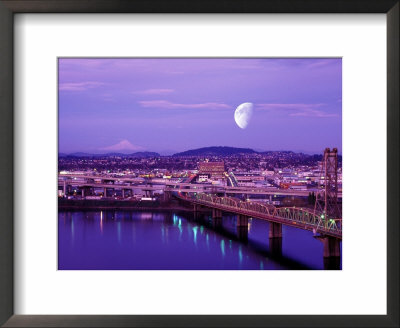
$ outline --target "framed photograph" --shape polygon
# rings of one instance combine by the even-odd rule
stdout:
[[[58,270],[250,270],[341,269],[342,211],[341,100],[342,82],[342,58],[187,58],[58,58]],[[286,140],[281,128],[290,129],[290,136]],[[331,143],[335,146],[331,149],[323,146]],[[312,149],[324,149],[323,155]]]
[[[249,326],[398,326],[398,288],[399,104],[398,87],[399,1],[354,1],[344,4],[333,1],[304,2],[295,1],[211,3],[94,1],[86,3],[62,1],[0,1],[1,18],[2,122],[1,192],[0,323],[5,326]]]

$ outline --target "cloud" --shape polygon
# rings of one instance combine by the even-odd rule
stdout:
[[[100,148],[100,150],[105,151],[139,151],[144,150],[144,147],[134,145],[126,139],[121,141],[116,144],[106,147]]]
[[[98,96],[101,96],[104,101],[110,102],[115,101],[113,94],[109,93],[104,93]]]
[[[294,103],[286,104],[288,103],[266,103],[262,104],[256,104],[257,109],[266,110],[303,110],[309,108],[317,108],[322,106],[325,104],[319,104],[321,103],[316,104],[312,104]]]
[[[327,113],[320,109],[318,109],[326,104],[319,103],[315,104],[291,103],[293,104],[273,103],[267,103],[265,104],[257,104],[256,107],[257,110],[263,110],[284,112],[291,116],[315,117],[336,117],[339,115],[335,114]]]
[[[281,68],[294,68],[294,67],[311,69],[326,68],[332,66],[341,65],[341,58],[325,58],[320,58],[285,58],[275,59],[270,61],[271,65],[274,65]]]
[[[140,90],[132,92],[133,94],[144,95],[166,95],[174,92],[174,90],[172,89],[147,89],[145,90]]]
[[[341,63],[341,59],[339,58],[319,58],[321,59],[312,60],[308,66],[308,68],[323,68],[328,66],[340,64]]]
[[[320,110],[318,110],[307,108],[309,109],[305,109],[302,111],[290,114],[290,116],[299,116],[316,117],[335,117],[339,116],[336,114],[332,114],[324,112]]]
[[[148,101],[139,101],[139,103],[142,107],[149,108],[175,109],[199,109],[203,108],[210,109],[228,109],[232,107],[228,105],[223,103],[218,103],[212,102],[204,103],[186,104],[174,103],[164,100],[152,100]]]
[[[85,91],[89,89],[95,88],[100,86],[105,85],[105,83],[90,81],[85,81],[87,82],[66,83],[60,83],[59,88],[60,91]]]

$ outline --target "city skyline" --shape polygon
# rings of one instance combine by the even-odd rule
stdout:
[[[259,151],[288,150],[309,153],[321,153],[325,147],[336,147],[341,154],[342,143],[341,128],[342,111],[341,58],[309,59],[126,59],[94,59],[59,58],[59,153],[85,152],[95,153],[152,151],[167,155],[187,150],[211,146],[226,146],[252,149]],[[235,108],[246,101],[254,104],[253,116],[246,130],[239,128],[234,119]]]

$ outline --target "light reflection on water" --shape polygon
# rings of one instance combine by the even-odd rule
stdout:
[[[225,255],[225,241],[223,238],[220,243],[221,251],[223,258]]]
[[[58,228],[59,232],[59,269],[114,269],[119,270],[150,269],[176,269],[180,270],[223,269],[271,270],[278,269],[323,269],[322,248],[306,231],[283,228],[282,253],[291,260],[275,258],[268,250],[268,223],[255,219],[249,220],[248,231],[248,241],[240,240],[236,233],[236,219],[232,216],[224,217],[220,226],[213,227],[211,217],[195,218],[189,213],[140,212],[124,211],[60,211]]]
[[[196,226],[194,226],[193,228],[192,226],[193,234],[194,243],[197,244],[197,231],[198,227]]]

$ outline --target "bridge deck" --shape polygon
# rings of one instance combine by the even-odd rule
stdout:
[[[204,192],[212,190],[213,192],[237,195],[245,194],[246,195],[263,195],[290,196],[307,197],[311,191],[276,189],[260,189],[237,187],[217,187],[209,185],[200,185],[181,183],[183,184],[172,184],[146,184],[148,185],[140,184],[127,184],[109,183],[111,184],[97,182],[93,182],[70,180],[66,180],[65,184],[80,187],[104,188],[127,189],[158,190],[171,191],[169,192],[177,191],[181,191],[193,193],[196,192]],[[64,184],[64,180],[59,179],[58,184],[60,187]],[[342,195],[338,195],[339,199]]]
[[[247,209],[221,204],[213,203],[206,201],[180,195],[174,195],[178,198],[189,202],[193,204],[204,206],[221,210],[227,212],[243,215],[267,221],[272,222],[278,223],[306,230],[315,232],[340,239],[342,238],[342,234],[341,230],[327,229],[323,226],[321,226],[320,221],[316,220],[314,223],[310,222],[303,222],[300,220],[296,220],[287,218],[280,216],[276,216]],[[295,210],[300,211],[304,209],[299,208]],[[291,207],[290,210],[293,210]]]

